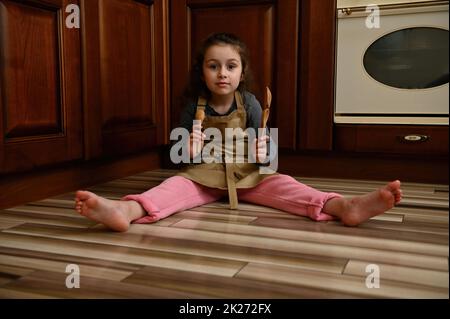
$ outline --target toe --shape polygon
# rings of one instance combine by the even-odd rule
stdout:
[[[386,189],[393,193],[394,194],[400,191],[400,187],[401,183],[399,180],[396,180],[391,182],[386,185]]]
[[[86,199],[86,196],[85,191],[79,190],[77,192],[76,190],[75,197],[77,201],[80,201]]]
[[[94,194],[88,191],[87,191],[80,190],[76,192],[76,197],[79,201],[83,201],[87,200],[93,196]]]

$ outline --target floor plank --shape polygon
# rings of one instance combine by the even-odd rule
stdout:
[[[446,289],[396,282],[386,280],[382,280],[379,288],[368,288],[365,282],[365,278],[310,271],[280,266],[256,264],[249,264],[241,270],[236,277],[257,280],[267,282],[271,282],[287,284],[297,284],[304,287],[310,287],[316,289],[327,289],[344,293],[348,292],[357,293],[362,296],[378,298],[449,298],[448,289]]]
[[[70,230],[66,229],[61,233],[61,229],[50,226],[36,225],[23,225],[22,227],[12,230],[11,233],[38,236],[44,238],[63,239],[77,242],[94,243],[115,246],[127,247],[147,250],[150,252],[156,251],[168,253],[180,253],[184,255],[185,261],[198,256],[216,258],[223,258],[227,260],[246,262],[255,262],[288,265],[294,267],[310,269],[320,269],[323,271],[338,273],[342,272],[347,261],[346,259],[333,257],[319,256],[298,253],[275,252],[262,248],[225,245],[219,242],[213,243],[200,240],[196,238],[192,239],[184,238],[161,236],[156,236],[150,232],[141,232],[135,229],[143,225],[133,225],[130,231],[126,234],[121,234],[109,232],[102,227],[82,234],[75,229]]]
[[[13,234],[0,234],[0,247],[23,249],[30,247],[34,250],[43,252],[56,253],[95,258],[114,261],[120,261],[124,259],[131,263],[138,265],[154,265],[164,267],[171,269],[187,269],[198,272],[219,274],[225,276],[232,276],[244,265],[240,262],[197,256],[186,259],[186,255],[163,252],[150,251],[128,247],[107,245],[40,237],[36,236],[26,236],[31,233],[27,233],[23,235]]]
[[[272,227],[259,227],[251,225],[236,225],[205,221],[183,220],[173,224],[172,227],[207,230],[216,232],[249,235],[257,237],[287,239],[293,241],[311,242],[316,243],[339,245],[361,247],[390,250],[396,251],[420,253],[425,254],[441,256],[448,256],[448,247],[444,245],[424,243],[418,241],[414,242],[397,240],[391,240],[383,238],[375,238],[358,236],[302,231],[298,230],[280,229]]]
[[[95,298],[191,298],[204,298],[205,296],[192,293],[182,292],[155,287],[151,285],[144,286],[140,285],[136,285],[124,282],[119,282],[84,276],[81,273],[80,282],[80,288],[67,288],[66,283],[67,274],[62,274],[58,272],[42,271],[36,271],[29,275],[23,277],[16,281],[6,284],[2,289],[29,294],[41,294],[54,297],[63,298],[80,298],[84,299]]]
[[[66,273],[66,268],[69,264],[66,262],[57,261],[45,259],[22,257],[5,255],[0,255],[0,273],[3,265],[7,265],[11,267],[17,268],[25,264],[29,269],[38,270],[43,270],[62,273]],[[112,269],[108,267],[100,267],[81,264],[77,263],[81,273],[85,274],[89,277],[100,278],[116,281],[120,281],[134,273],[131,271],[127,271]]]
[[[194,273],[180,271],[176,273],[165,269],[150,267],[145,267],[124,281],[138,285],[146,285],[149,283],[157,287],[179,290],[203,295],[214,298],[243,298],[247,299],[262,298],[264,299],[271,298],[359,298],[355,295],[330,291],[326,289],[313,289],[268,282],[259,281],[257,282],[243,278],[225,278],[220,276],[210,275],[201,275]]]
[[[448,272],[414,268],[410,267],[399,266],[384,264],[377,264],[380,272],[380,277],[393,281],[397,281],[414,283],[416,284],[448,289],[449,285],[449,276]],[[346,266],[343,273],[345,274],[358,276],[366,278],[367,274],[366,269],[367,265],[371,264],[370,262],[358,260],[350,260]]]

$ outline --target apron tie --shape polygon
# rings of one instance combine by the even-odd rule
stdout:
[[[227,184],[228,192],[230,207],[230,209],[234,210],[237,209],[238,205],[238,201],[236,185],[235,181],[234,174],[233,164],[229,163],[226,163],[225,165]]]

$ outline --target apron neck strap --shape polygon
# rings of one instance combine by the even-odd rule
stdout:
[[[238,90],[236,90],[235,93],[235,100],[237,105],[237,109],[241,111],[245,110],[242,96]]]
[[[238,111],[239,110],[245,110],[245,109],[242,96],[239,91],[236,90],[235,93],[235,99]],[[207,103],[207,101],[205,97],[199,96],[197,102],[197,108],[203,109],[206,107]]]

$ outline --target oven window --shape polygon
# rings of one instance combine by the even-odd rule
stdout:
[[[430,88],[442,85],[449,82],[449,39],[448,30],[427,27],[412,28],[404,29],[390,33],[378,39],[369,47],[365,53],[363,61],[366,71],[376,80],[382,83],[396,88],[409,89],[421,89]]]

